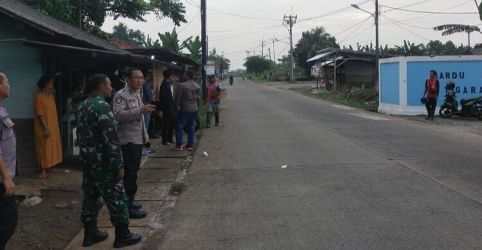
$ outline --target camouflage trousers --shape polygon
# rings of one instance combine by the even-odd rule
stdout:
[[[128,221],[129,217],[127,205],[127,199],[122,181],[117,181],[117,173],[113,173],[112,171],[105,171],[105,169],[97,169],[94,167],[84,167],[82,188],[84,193],[82,206],[81,217],[82,223],[87,224],[96,223],[99,211],[102,205],[100,198],[102,197],[109,211],[111,223],[115,226],[128,226],[129,222]]]

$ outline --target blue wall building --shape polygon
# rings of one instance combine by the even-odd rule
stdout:
[[[478,96],[482,96],[482,56],[439,56],[435,57],[398,57],[380,60],[379,69],[380,69],[379,100],[379,112],[390,114],[403,115],[413,115],[426,114],[425,106],[419,101],[424,92],[424,84],[429,75],[430,70],[434,70],[438,72],[438,77],[440,84],[440,92],[437,106],[439,107],[443,102],[445,91],[445,84],[450,81],[454,82],[456,86],[457,100]]]

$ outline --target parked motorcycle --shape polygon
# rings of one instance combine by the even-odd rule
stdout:
[[[446,93],[444,102],[440,108],[439,115],[444,118],[449,118],[454,115],[472,117],[476,117],[480,120],[482,120],[482,96],[468,99],[463,99],[460,101],[461,109],[458,108],[459,104],[456,99],[455,85],[456,84],[450,81],[445,85]]]

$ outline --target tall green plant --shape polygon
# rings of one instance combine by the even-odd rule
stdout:
[[[179,41],[178,35],[175,27],[172,32],[158,33],[158,36],[161,42],[163,47],[179,54],[181,54],[181,52],[184,47],[184,42],[185,42],[191,39],[191,37],[187,39],[182,42]]]
[[[459,24],[443,24],[445,25],[441,25],[434,27],[434,30],[441,31],[443,31],[442,36],[452,35],[451,34],[464,32],[467,33],[468,39],[468,45],[470,48],[470,36],[472,32],[477,32],[481,33],[479,27],[475,26]]]
[[[198,63],[200,63],[201,59],[201,54],[202,44],[199,36],[196,36],[194,40],[192,38],[188,39],[183,42],[183,46],[189,51],[189,54],[187,54],[188,57]]]

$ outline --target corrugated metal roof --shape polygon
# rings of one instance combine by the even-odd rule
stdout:
[[[44,15],[36,10],[29,7],[15,0],[0,0],[0,13],[22,21],[34,28],[45,32],[46,31],[71,38],[78,41],[84,42],[92,46],[113,51],[123,51],[109,42],[86,32],[78,28],[51,17]]]

